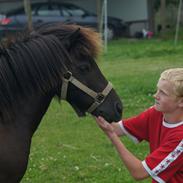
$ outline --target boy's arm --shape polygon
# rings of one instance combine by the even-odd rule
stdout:
[[[101,129],[102,129],[111,141],[117,150],[119,154],[121,159],[129,171],[133,178],[137,180],[141,180],[146,178],[150,175],[148,173],[143,166],[141,160],[140,160],[137,158],[130,152],[127,149],[121,141],[115,132],[115,128],[110,124],[107,122],[101,117],[97,118],[96,119],[96,120]]]
[[[129,171],[133,178],[137,180],[141,180],[147,178],[149,175],[143,166],[141,160],[140,160],[137,158],[130,152],[128,150],[120,140],[118,136],[115,134],[108,136],[111,141],[115,147],[119,154],[121,159]]]

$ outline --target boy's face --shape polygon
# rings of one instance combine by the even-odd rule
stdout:
[[[158,82],[157,87],[157,91],[155,95],[154,94],[155,102],[155,106],[156,110],[163,112],[165,114],[170,114],[176,112],[176,110],[180,109],[180,98],[176,97],[176,96],[173,89],[173,84],[171,82],[164,80],[160,79]]]

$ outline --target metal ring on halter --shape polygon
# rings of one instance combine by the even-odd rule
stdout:
[[[99,103],[104,102],[102,101],[106,98],[105,97],[102,93],[98,93],[98,94],[95,99],[95,101]]]
[[[103,103],[105,99],[111,91],[112,89],[113,88],[111,83],[109,82],[105,89],[100,93],[99,92],[96,98],[95,96],[95,102],[91,105],[87,111],[90,113],[92,113],[97,107]]]
[[[73,80],[72,79],[72,73],[69,71],[67,71],[67,72],[63,74],[62,83],[61,94],[61,98],[64,100],[66,100],[68,87],[69,81]]]
[[[67,72],[63,74],[64,79],[69,80],[71,79],[72,75],[73,74],[69,71],[67,71]]]

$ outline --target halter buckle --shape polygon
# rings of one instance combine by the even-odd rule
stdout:
[[[102,93],[98,93],[98,94],[95,99],[95,101],[99,103],[104,102],[102,101],[106,98],[105,97]]]
[[[72,75],[73,74],[69,71],[67,71],[67,72],[63,74],[64,79],[69,80],[71,79]]]

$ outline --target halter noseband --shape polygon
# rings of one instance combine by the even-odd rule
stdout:
[[[85,85],[83,84],[73,76],[72,77],[72,73],[68,71],[69,72],[65,73],[62,79],[61,97],[61,99],[66,100],[67,96],[67,93],[69,82],[71,83],[84,92],[90,96],[94,99],[94,101],[91,106],[87,109],[87,112],[92,113],[97,107],[103,103],[105,99],[112,89],[112,85],[109,81],[105,89],[101,92],[98,92],[98,93],[89,88]]]

